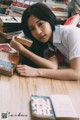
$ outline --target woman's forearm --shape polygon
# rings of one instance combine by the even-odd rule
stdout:
[[[80,78],[80,73],[78,71],[71,69],[55,69],[57,70],[51,69],[37,69],[37,74],[36,72],[37,76],[49,78],[51,78],[59,80],[79,80]]]
[[[25,48],[23,48],[20,52],[25,56],[32,61],[37,65],[40,67],[46,68],[50,68],[57,69],[58,67],[58,62],[55,56],[53,61],[48,60],[37,55]]]

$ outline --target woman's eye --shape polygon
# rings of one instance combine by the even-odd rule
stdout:
[[[45,23],[41,22],[37,24],[39,25],[37,26],[41,26]]]

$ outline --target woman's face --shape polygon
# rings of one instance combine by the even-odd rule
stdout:
[[[32,15],[31,15],[28,20],[28,24],[29,30],[30,30],[33,37],[39,41],[44,43],[48,42],[49,38],[50,39],[52,35],[52,30],[49,22],[44,21],[39,19]]]

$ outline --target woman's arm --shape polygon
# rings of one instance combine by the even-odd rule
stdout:
[[[24,65],[18,65],[17,68],[18,73],[22,76],[38,76],[42,77],[51,78],[59,80],[79,80],[80,78],[80,58],[76,58],[70,61],[70,68],[58,69],[53,70],[55,69],[48,69],[38,68],[34,68]]]
[[[19,51],[19,52],[32,61],[37,65],[40,67],[44,68],[57,69],[58,67],[58,62],[56,57],[54,56],[52,57],[48,60],[37,55],[32,52],[19,43],[15,41],[14,36],[10,44],[11,46],[12,47]]]
[[[79,80],[80,78],[80,58],[75,58],[71,60],[70,63],[70,68],[59,69],[53,70],[54,69],[49,69],[45,70],[47,69],[41,69],[43,70],[39,69],[38,68],[38,72],[37,70],[39,76],[44,77],[57,79],[66,80]]]

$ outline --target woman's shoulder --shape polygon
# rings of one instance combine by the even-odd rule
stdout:
[[[68,29],[79,28],[77,26],[69,25],[56,25],[55,27],[58,29],[65,29],[63,28]]]
[[[80,28],[77,27],[72,25],[59,25],[55,26],[55,31],[59,31],[62,32],[65,31],[63,32],[67,31],[65,32],[76,31],[80,31]]]

